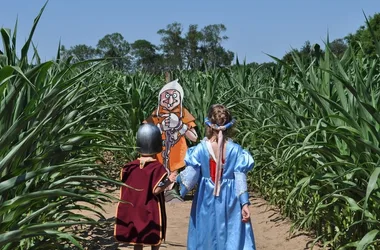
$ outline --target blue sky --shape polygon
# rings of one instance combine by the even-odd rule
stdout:
[[[312,43],[323,43],[329,34],[331,40],[344,37],[349,33],[355,32],[365,21],[363,10],[367,16],[380,11],[380,0],[317,0],[313,1],[301,0],[165,0],[50,0],[43,14],[34,36],[34,43],[38,46],[38,50],[42,60],[49,60],[55,57],[59,41],[68,48],[78,44],[90,45],[95,47],[98,41],[107,34],[120,32],[129,43],[139,39],[145,39],[157,45],[161,42],[157,31],[176,21],[182,23],[185,32],[190,24],[198,24],[200,28],[210,24],[224,23],[227,28],[226,34],[230,38],[222,45],[233,52],[242,60],[245,58],[247,62],[266,62],[271,60],[265,53],[281,58],[291,48],[300,48],[307,39]],[[34,19],[46,0],[1,0],[0,27],[13,28],[18,17],[18,34],[19,50],[29,33]]]

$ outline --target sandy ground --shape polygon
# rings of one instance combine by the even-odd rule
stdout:
[[[308,233],[302,232],[291,235],[289,234],[290,224],[289,220],[282,217],[276,208],[269,206],[267,202],[259,197],[251,196],[250,200],[252,204],[250,207],[251,213],[251,219],[254,230],[256,245],[256,250],[304,250],[309,249],[313,240]],[[187,237],[188,223],[191,205],[191,200],[181,202],[176,199],[166,203],[166,208],[168,220],[168,225],[166,241],[162,244],[160,249],[181,250],[185,250]],[[104,214],[106,221],[102,227],[94,228],[84,229],[82,235],[90,240],[85,249],[90,250],[114,250],[133,249],[115,241],[113,237],[113,228],[115,217],[116,203],[112,203],[104,206]],[[323,249],[322,248],[314,247],[313,250]],[[150,249],[150,247],[144,247],[144,249]]]

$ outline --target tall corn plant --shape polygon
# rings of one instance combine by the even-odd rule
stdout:
[[[250,117],[264,121],[263,126],[255,128],[251,137],[247,137],[256,147],[260,147],[258,167],[251,179],[258,189],[276,204],[280,205],[283,212],[294,220],[296,228],[315,229],[319,239],[327,246],[338,248],[374,249],[378,247],[379,235],[379,172],[379,125],[378,112],[380,103],[378,95],[379,78],[380,74],[378,60],[362,59],[348,50],[342,60],[336,59],[327,46],[324,58],[319,61],[319,67],[313,63],[306,67],[296,55],[294,54],[295,68],[275,58],[284,70],[284,77],[268,79],[269,84],[274,86],[277,78],[286,84],[266,92],[268,100],[257,99],[259,95],[265,94],[263,90],[256,94],[257,106],[264,105],[272,112],[267,114],[259,113],[262,117]]]
[[[129,149],[119,152],[117,158],[124,162],[137,158],[137,154],[135,148],[135,136],[140,125],[146,118],[152,114],[153,110],[157,107],[158,101],[157,97],[160,86],[163,82],[158,77],[141,72],[137,72],[131,75],[116,71],[112,72],[101,70],[94,76],[94,80],[100,83],[98,93],[104,96],[104,101],[110,107],[106,110],[100,112],[101,122],[112,134],[118,136],[116,141],[117,145],[123,146]]]
[[[119,121],[123,123],[123,128],[130,128],[135,135],[140,125],[147,117],[151,115],[158,104],[158,93],[160,86],[159,78],[142,72],[138,72],[132,75],[125,75],[119,74],[116,80],[112,83],[114,91],[112,95],[115,99],[114,103],[118,103],[117,109],[114,110]]]
[[[226,79],[224,72],[227,70],[213,70],[209,71],[203,72],[198,71],[182,72],[180,71],[174,72],[175,78],[178,78],[185,92],[184,105],[196,119],[197,128],[195,128],[200,138],[203,138],[205,131],[203,122],[211,105],[219,103],[231,108],[239,101],[234,98],[236,90],[235,86],[230,86]]]
[[[0,235],[0,249],[63,249],[69,245],[74,245],[81,249],[78,237],[73,229],[74,225],[98,223],[97,221],[81,213],[81,211],[88,211],[102,217],[101,213],[94,210],[93,206],[101,208],[101,202],[107,200],[111,197],[97,190],[103,182],[114,182],[107,178],[104,172],[95,162],[96,157],[95,148],[105,147],[104,143],[112,140],[112,134],[102,129],[99,124],[90,125],[100,111],[109,108],[92,92],[96,92],[97,84],[89,81],[91,75],[103,65],[98,63],[84,69],[78,70],[79,66],[84,63],[70,64],[51,61],[43,63],[36,61],[30,64],[27,57],[33,34],[45,5],[35,20],[30,34],[21,51],[21,57],[16,57],[16,31],[12,35],[9,29],[0,29],[4,48],[0,63]],[[33,57],[38,59],[36,52]]]

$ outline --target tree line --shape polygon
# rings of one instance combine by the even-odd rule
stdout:
[[[371,16],[367,19],[365,25],[360,26],[355,33],[351,33],[347,35],[343,38],[339,38],[332,41],[328,43],[329,48],[332,53],[338,58],[342,58],[344,54],[348,47],[350,47],[357,52],[358,56],[362,56],[366,55],[370,57],[376,57],[378,52],[380,55],[380,48],[376,48],[377,44],[376,41],[380,41],[380,13],[377,13],[371,17]],[[303,46],[299,49],[293,49],[285,54],[282,58],[282,60],[288,63],[293,63],[294,58],[293,55],[296,55],[308,65],[313,59],[318,57],[323,56],[324,52],[319,44],[311,44],[310,41],[306,41]]]
[[[156,45],[144,39],[140,39],[130,43],[119,33],[108,34],[99,40],[95,48],[85,44],[74,45],[67,49],[63,44],[60,49],[61,56],[65,58],[71,57],[77,61],[99,58],[113,58],[111,64],[114,69],[126,72],[140,71],[146,71],[152,73],[159,73],[176,69],[183,70],[201,70],[231,66],[234,59],[234,53],[223,47],[223,42],[229,39],[225,34],[228,30],[224,24],[212,24],[200,28],[195,24],[190,25],[185,31],[180,22],[175,22],[157,31],[161,38],[161,43]],[[336,39],[328,44],[332,53],[340,59],[349,46],[360,53],[372,56],[376,56],[376,50],[380,50],[380,48],[376,48],[374,41],[380,39],[380,13],[378,13],[366,19],[366,24],[361,26],[355,33],[349,34],[345,37]],[[312,44],[307,40],[300,49],[293,49],[285,54],[281,59],[288,63],[293,63],[294,55],[296,55],[307,64],[317,57],[322,56],[324,52],[319,44]],[[263,63],[262,66],[269,66],[276,63]],[[257,66],[261,64],[251,62],[250,65]]]
[[[63,44],[60,49],[62,58],[71,56],[77,61],[107,57],[113,57],[112,65],[115,69],[123,71],[132,71],[141,70],[153,73],[177,69],[183,70],[184,69],[204,70],[206,68],[213,68],[230,66],[234,58],[234,53],[225,49],[221,44],[229,38],[225,34],[227,27],[223,24],[214,24],[205,26],[201,29],[195,24],[189,26],[185,32],[180,23],[176,22],[167,25],[165,29],[161,29],[157,32],[161,37],[161,44],[155,45],[149,41],[143,39],[137,40],[131,43],[127,42],[120,33],[116,33],[108,34],[99,40],[95,48],[85,44],[81,44],[73,46],[67,49]]]

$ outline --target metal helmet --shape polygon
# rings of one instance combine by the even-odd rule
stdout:
[[[161,133],[158,127],[153,124],[149,123],[147,123],[140,126],[137,132],[137,151],[141,154],[152,155],[160,153],[162,150],[162,140]]]

